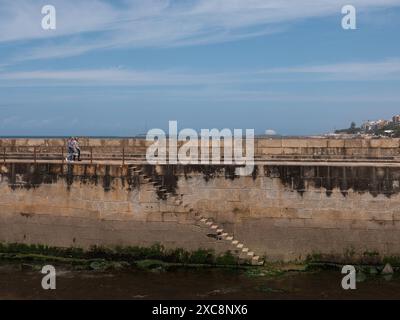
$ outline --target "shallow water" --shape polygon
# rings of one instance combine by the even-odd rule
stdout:
[[[341,282],[342,276],[339,271],[321,271],[310,273],[291,272],[281,276],[272,278],[247,276],[243,271],[226,269],[182,269],[165,272],[137,271],[100,272],[92,271],[70,271],[57,268],[57,275],[56,290],[43,290],[41,286],[42,275],[39,271],[21,270],[12,266],[1,266],[0,271],[0,299],[400,299],[400,278],[395,276],[390,281],[380,276],[370,276],[364,281],[357,284],[357,289],[346,291],[341,288]]]

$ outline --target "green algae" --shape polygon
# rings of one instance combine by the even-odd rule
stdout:
[[[216,255],[213,250],[201,249],[190,252],[180,248],[176,249],[166,249],[161,245],[157,244],[150,247],[121,247],[109,248],[96,246],[86,250],[79,248],[63,248],[40,245],[14,244],[0,244],[0,261],[4,262],[27,263],[32,264],[55,263],[65,265],[84,270],[108,270],[112,269],[117,270],[131,268],[154,269],[154,263],[159,267],[199,267],[203,266],[210,267],[235,267],[239,266],[239,260],[229,251],[220,255]]]

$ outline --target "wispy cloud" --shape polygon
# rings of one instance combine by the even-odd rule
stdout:
[[[248,70],[206,73],[197,71],[185,70],[162,70],[148,71],[117,68],[77,70],[44,70],[28,71],[0,72],[0,86],[15,85],[32,85],[39,84],[44,86],[65,85],[92,85],[96,86],[103,85],[120,85],[136,87],[141,86],[157,87],[162,86],[168,87],[177,86],[222,86],[251,83],[296,82],[303,81],[307,82],[314,81],[367,81],[400,80],[400,58],[395,58],[381,61],[339,63],[335,64],[302,66],[256,70]]]
[[[182,72],[164,70],[158,71],[148,71],[126,70],[118,68],[112,68],[108,69],[74,70],[40,71],[30,71],[18,72],[0,73],[0,81],[7,81],[8,83],[11,81],[20,81],[24,82],[28,80],[41,83],[46,85],[63,84],[76,85],[80,86],[84,84],[91,85],[119,85],[142,86],[183,86],[207,84],[220,84],[237,82],[241,80],[233,78],[231,73],[214,73],[206,74],[202,73]]]
[[[321,80],[340,81],[348,81],[379,80],[387,80],[400,79],[400,59],[397,58],[374,62],[352,62],[332,64],[322,65],[315,65],[295,67],[278,68],[260,71],[259,73],[264,75],[279,74],[302,75],[307,75],[311,76],[315,79]]]
[[[0,0],[0,43],[14,41],[23,42],[34,40],[31,48],[15,59],[19,60],[69,56],[82,54],[96,49],[157,46],[155,47],[196,45],[229,41],[263,35],[280,31],[286,28],[289,23],[311,18],[332,15],[339,15],[343,0],[322,1],[318,0],[198,0],[186,1],[160,0],[107,1],[103,0],[89,0],[85,1],[75,0],[52,0],[57,10],[57,30],[51,32],[42,30],[40,26],[40,8],[46,1],[21,0],[17,1]],[[360,10],[400,6],[400,0],[352,0],[352,4]]]

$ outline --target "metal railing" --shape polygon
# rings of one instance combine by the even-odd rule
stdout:
[[[395,162],[400,162],[400,157],[397,153],[390,156],[372,156],[367,153],[355,155],[337,154],[322,154],[318,152],[310,154],[304,153],[300,154],[296,153],[286,154],[284,152],[268,154],[260,154],[256,148],[254,160],[259,161],[347,161],[351,162],[364,161]],[[60,146],[0,146],[0,161],[5,163],[10,160],[29,161],[35,163],[39,161],[60,161],[63,163],[66,161],[67,153],[66,147]],[[142,146],[129,146],[125,147],[113,146],[81,146],[81,159],[92,164],[95,161],[120,161],[123,165],[130,161],[146,161],[146,148]],[[223,164],[224,155],[222,150],[221,155],[221,164]]]
[[[28,160],[32,162],[57,160],[64,163],[68,154],[66,147],[56,146],[4,146],[0,147],[2,160],[5,164],[9,160]],[[124,165],[126,161],[135,160],[141,160],[145,159],[145,150],[140,150],[140,147],[107,147],[81,146],[80,160],[92,163],[95,161],[121,161]]]

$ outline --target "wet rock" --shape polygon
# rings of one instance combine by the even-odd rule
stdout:
[[[106,262],[104,261],[94,261],[90,263],[90,268],[97,271],[102,271],[106,270],[108,266]]]
[[[142,269],[145,269],[152,270],[155,272],[159,272],[164,271],[165,268],[166,270],[167,264],[167,263],[162,262],[164,261],[153,259],[146,259],[144,260],[140,260],[135,262],[136,266]]]
[[[285,271],[300,271],[298,272],[306,271],[307,269],[307,265],[305,264],[288,264],[281,267],[280,270]]]
[[[211,291],[206,294],[208,295],[216,295],[221,293],[221,290],[217,289],[212,291]]]
[[[224,288],[220,289],[216,289],[206,293],[206,294],[200,295],[198,296],[204,297],[202,298],[209,296],[215,296],[219,295],[228,294],[236,292],[238,292],[238,289],[236,288]]]
[[[387,263],[381,273],[384,275],[389,275],[394,273],[392,266],[388,263]]]
[[[287,292],[283,289],[281,289],[271,288],[266,286],[263,286],[256,288],[260,291],[268,293],[284,293]]]
[[[378,273],[378,271],[376,267],[370,267],[369,269],[369,273],[373,275],[379,274]]]
[[[387,274],[382,277],[387,281],[391,281],[393,278],[393,274]]]
[[[366,274],[360,271],[358,271],[356,275],[356,282],[364,282],[367,278],[367,276],[365,275]]]
[[[130,264],[127,262],[123,261],[119,261],[117,262],[112,262],[111,265],[112,269],[117,270],[121,270],[126,269],[130,267]]]
[[[152,268],[151,267],[150,272],[155,273],[162,273],[166,271],[164,268],[165,267],[159,266],[158,267]]]
[[[21,263],[20,265],[20,269],[23,270],[34,270],[34,265],[25,263]]]

